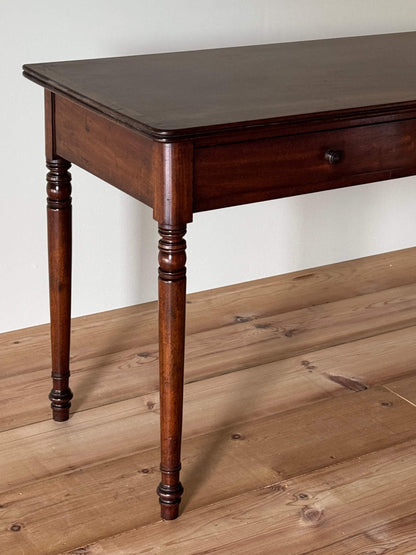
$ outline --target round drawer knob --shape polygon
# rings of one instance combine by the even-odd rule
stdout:
[[[329,164],[334,165],[339,163],[342,159],[342,152],[341,150],[329,149],[325,154],[325,160],[327,160]]]

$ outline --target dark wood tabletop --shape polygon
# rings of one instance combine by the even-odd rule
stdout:
[[[77,100],[129,126],[155,137],[175,138],[214,132],[221,128],[243,128],[248,126],[305,119],[325,113],[328,117],[341,111],[349,117],[360,112],[364,108],[367,115],[370,108],[390,111],[416,105],[416,32],[275,44],[173,53],[24,65],[25,76],[53,91]]]

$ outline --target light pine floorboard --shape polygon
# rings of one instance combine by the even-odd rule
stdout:
[[[416,553],[416,256],[416,248],[189,295],[188,306],[182,483],[185,487],[181,518],[173,522],[161,522],[155,490],[158,482],[159,448],[156,303],[145,304],[73,320],[72,385],[75,395],[71,419],[61,425],[50,420],[47,396],[49,389],[49,331],[47,325],[0,335],[0,522],[0,553],[32,554],[85,553],[132,554],[147,553],[347,554]]]

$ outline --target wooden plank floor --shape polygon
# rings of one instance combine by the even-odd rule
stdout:
[[[60,425],[50,420],[47,396],[49,389],[49,330],[47,325],[0,335],[0,521],[0,554],[11,554],[210,554],[403,554],[416,552],[416,248],[190,295],[188,301],[183,457],[184,496],[181,517],[173,522],[161,522],[155,490],[158,482],[159,447],[156,302],[73,320],[72,366],[73,412],[69,421]]]

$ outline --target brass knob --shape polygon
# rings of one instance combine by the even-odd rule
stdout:
[[[329,149],[325,154],[325,160],[327,160],[329,164],[334,165],[339,163],[342,159],[342,152],[341,150]]]

